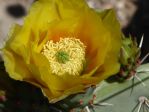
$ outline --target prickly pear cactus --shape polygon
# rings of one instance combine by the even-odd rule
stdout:
[[[140,58],[140,49],[137,44],[135,39],[131,38],[133,37],[126,38],[123,36],[122,46],[120,52],[120,58],[119,60],[121,64],[121,69],[119,75],[120,78],[123,82],[123,80],[131,78],[135,73],[136,68],[140,65],[139,56]]]

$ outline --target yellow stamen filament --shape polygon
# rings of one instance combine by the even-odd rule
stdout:
[[[46,43],[43,47],[42,54],[44,54],[49,61],[50,65],[50,69],[51,69],[53,74],[61,75],[66,74],[75,75],[79,75],[83,69],[83,68],[85,61],[85,48],[86,48],[84,44],[78,39],[74,38],[60,38],[60,41],[55,43],[51,40]]]

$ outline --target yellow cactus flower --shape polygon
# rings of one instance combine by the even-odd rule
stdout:
[[[22,81],[26,81],[39,87],[43,91],[44,95],[48,98],[50,102],[54,103],[68,96],[79,92],[83,92],[89,86],[98,84],[101,81],[112,75],[118,73],[120,66],[118,60],[119,52],[121,45],[121,32],[119,24],[116,18],[113,10],[109,10],[102,12],[97,12],[92,9],[86,4],[85,0],[38,0],[33,4],[27,17],[26,17],[23,25],[14,25],[14,26],[9,34],[9,38],[5,45],[3,49],[3,54],[6,70],[11,78]]]

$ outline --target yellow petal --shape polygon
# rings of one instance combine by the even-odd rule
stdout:
[[[52,103],[54,103],[63,99],[69,96],[70,95],[82,92],[84,92],[84,87],[85,86],[81,85],[76,86],[78,85],[74,86],[74,87],[70,89],[66,89],[63,93],[62,91],[61,94],[59,96],[55,97],[54,97],[51,99],[48,100]]]
[[[104,72],[102,73],[106,76],[104,77],[109,77],[107,76],[115,74],[119,71],[120,65],[118,61],[119,58],[118,58],[121,45],[121,37],[122,37],[120,25],[117,19],[116,20],[116,15],[113,10],[108,10],[106,11],[101,13],[102,19],[105,26],[108,30],[109,30],[111,39],[110,47],[106,56],[106,58],[103,66],[104,68]]]
[[[111,40],[109,31],[107,30],[102,22],[101,18],[94,12],[90,9],[89,8],[85,10],[84,10],[83,14],[82,12],[79,16],[76,16],[76,18],[66,19],[59,21],[57,21],[50,26],[49,27],[49,37],[53,40],[58,42],[60,37],[66,38],[64,37],[72,37],[79,38],[87,47],[86,54],[87,58],[86,56],[88,63],[86,64],[90,66],[86,67],[89,69],[85,70],[88,72],[93,69],[97,66],[99,66],[103,64],[105,56],[109,47],[109,44]]]
[[[75,17],[73,18],[77,17],[82,13],[83,13],[86,8],[88,8],[88,6],[85,1],[86,0],[55,0],[55,4],[57,11],[58,16],[59,14],[59,18],[60,20],[64,19],[68,19],[69,17],[69,19],[73,17]]]
[[[31,78],[31,74],[27,67],[23,62],[22,57],[19,56],[13,52],[10,51],[5,49],[6,50],[3,50],[4,59],[6,70],[9,74],[10,77],[17,80],[22,80]]]
[[[104,63],[105,57],[109,48],[110,42],[111,40],[109,31],[107,30],[102,22],[101,18],[93,11],[91,9],[87,11],[87,12],[84,16],[82,25],[79,30],[80,35],[80,40],[87,46],[86,53],[88,63],[87,64],[87,71],[85,72],[88,72],[97,67],[97,66],[101,66]]]

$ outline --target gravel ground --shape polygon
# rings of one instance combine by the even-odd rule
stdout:
[[[22,23],[23,17],[26,13],[30,5],[33,0],[0,0],[0,48],[2,47],[3,43],[4,40],[5,42],[7,35],[7,34],[9,30],[12,25],[12,24],[17,23]]]
[[[21,24],[24,16],[28,10],[30,6],[33,1],[34,0],[0,0],[0,48],[3,48],[1,47],[5,44],[4,43],[7,39],[7,34],[10,28],[14,23],[18,23]],[[1,59],[1,52],[0,54],[0,61]]]

